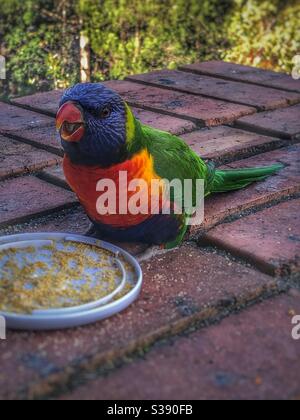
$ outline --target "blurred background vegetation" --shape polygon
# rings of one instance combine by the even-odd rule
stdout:
[[[119,79],[129,74],[144,72],[164,67],[175,68],[180,64],[215,59],[219,59],[286,72],[291,72],[293,55],[299,53],[300,37],[299,25],[300,19],[300,2],[291,0],[86,0],[0,0],[0,54],[7,58],[7,79],[0,82],[0,97],[22,95],[38,91],[65,87],[78,81],[97,81],[112,78]]]

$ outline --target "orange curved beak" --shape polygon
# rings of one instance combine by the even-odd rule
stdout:
[[[56,117],[56,127],[60,134],[63,140],[70,142],[78,142],[82,139],[85,130],[84,125],[83,111],[79,105],[73,102],[69,101],[64,104],[58,111]]]

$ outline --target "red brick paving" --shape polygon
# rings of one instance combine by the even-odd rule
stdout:
[[[286,106],[300,102],[300,93],[288,92],[282,91],[275,89],[250,85],[246,83],[234,82],[227,80],[222,80],[211,77],[194,74],[190,74],[188,78],[186,73],[179,71],[163,70],[144,74],[130,76],[126,79],[135,82],[139,82],[158,87],[162,87],[187,93],[203,95],[222,100],[239,103],[249,106],[253,106],[261,110],[276,109],[276,108]]]
[[[0,134],[7,134],[12,132],[17,132],[21,134],[23,130],[36,128],[37,127],[49,127],[54,124],[52,119],[46,116],[37,113],[22,109],[18,107],[10,105],[0,102],[0,113],[1,117],[0,124]]]
[[[109,87],[117,91],[122,97],[133,105],[141,105],[148,108],[148,110],[158,113],[162,111],[174,117],[180,117],[197,120],[207,125],[217,125],[232,121],[238,118],[255,112],[254,108],[225,102],[202,97],[188,95],[177,92],[172,92],[157,88],[151,88],[135,83],[124,81],[110,81],[104,83]],[[13,102],[25,105],[34,110],[45,110],[54,116],[57,111],[58,103],[61,96],[61,91],[53,91],[46,95],[43,93],[23,98]]]
[[[169,131],[173,134],[179,135],[183,133],[191,131],[197,127],[193,122],[178,118],[165,115],[155,112],[145,110],[133,107],[133,112],[144,124],[148,124],[158,129]],[[46,93],[41,93],[17,99],[12,102],[14,103],[22,105],[40,112],[45,112],[45,111],[53,116],[56,114],[58,108],[58,104],[63,92],[64,91],[59,90],[48,92]],[[25,133],[27,139],[28,138],[46,144],[47,137],[46,139],[47,132],[43,129],[35,130],[31,132]],[[48,131],[51,132],[51,146],[57,147],[57,136],[53,125],[53,129]],[[41,135],[41,139],[38,139],[39,135]]]
[[[196,129],[196,124],[191,121],[173,117],[155,112],[145,110],[133,107],[132,108],[135,115],[143,124],[147,124],[157,129],[170,132],[171,134],[180,135],[191,131]]]
[[[61,399],[70,399],[133,400],[138,399],[161,400],[236,399],[257,400],[268,399],[277,400],[298,398],[300,394],[300,368],[299,364],[300,350],[300,342],[292,340],[291,334],[292,326],[291,321],[293,313],[300,313],[300,291],[292,291],[289,295],[281,296],[252,307],[237,315],[233,315],[219,324],[194,333],[187,337],[178,338],[175,342],[153,349],[145,357],[123,367],[107,376],[88,382],[71,393],[64,395]]]
[[[241,81],[257,85],[274,87],[280,89],[295,92],[295,91],[300,92],[300,80],[294,80],[291,76],[286,74],[263,70],[258,68],[219,61],[212,61],[208,62],[203,62],[190,65],[182,66],[179,69],[200,74],[218,77],[231,80]]]
[[[49,333],[23,333],[9,332],[7,340],[0,343],[1,350],[0,357],[1,370],[0,381],[0,395],[14,397],[20,389],[25,388],[32,397],[51,391],[51,383],[58,383],[66,378],[79,366],[93,369],[94,365],[100,366],[137,348],[143,348],[162,336],[180,331],[196,320],[204,320],[221,312],[230,305],[237,306],[261,296],[268,291],[276,290],[278,286],[275,280],[270,277],[214,253],[207,253],[194,246],[185,245],[180,249],[155,258],[150,262],[143,264],[144,285],[141,297],[124,312],[107,320],[83,328]],[[58,372],[59,376],[49,376]],[[18,374],[11,375],[12,370]]]
[[[197,130],[181,136],[192,149],[203,158],[215,161],[216,162],[226,162],[239,159],[269,150],[278,148],[283,146],[287,142],[284,140],[265,136],[225,126],[221,126],[208,129]]]
[[[300,177],[299,166],[300,146],[296,145],[285,148],[265,153],[246,159],[232,163],[227,167],[237,168],[261,166],[265,166],[276,163],[282,163],[287,166],[276,174],[262,182],[256,183],[242,190],[228,193],[215,195],[207,198],[205,206],[205,219],[204,226],[197,227],[193,227],[193,232],[197,233],[199,229],[210,227],[230,216],[234,215],[238,215],[243,211],[259,206],[300,193]]]
[[[29,221],[22,224],[17,224],[8,226],[0,230],[0,236],[27,233],[50,232],[62,232],[84,234],[88,229],[90,225],[90,222],[82,208],[76,208],[61,210],[59,212],[51,213],[47,216],[37,217]]]
[[[63,90],[54,90],[50,92],[46,92],[38,93],[34,95],[30,95],[25,97],[19,98],[12,100],[12,103],[21,105],[27,108],[35,110],[39,112],[45,112],[51,115],[55,115],[58,109],[59,102],[63,93]]]
[[[246,115],[251,114],[255,112],[255,108],[229,103],[222,101],[174,91],[171,91],[126,81],[113,81],[104,83],[114,89],[132,105],[139,105],[145,108],[159,112],[167,113],[169,115],[191,119],[208,126],[213,126],[231,122],[240,117]]]
[[[20,175],[25,173],[38,171],[46,167],[56,165],[60,163],[60,158],[45,151],[36,149],[29,145],[7,138],[0,136],[0,180],[16,175]]]
[[[243,304],[264,298],[298,282],[299,270],[298,212],[300,185],[300,146],[290,144],[299,141],[299,105],[263,113],[255,113],[255,108],[231,103],[235,97],[242,101],[253,100],[256,91],[257,106],[285,106],[292,96],[283,90],[298,91],[299,83],[286,76],[218,63],[205,64],[210,81],[216,80],[207,96],[213,96],[220,91],[228,96],[228,102],[167,89],[155,88],[131,82],[107,82],[134,105],[133,111],[143,122],[182,136],[201,155],[232,167],[262,166],[277,162],[284,162],[286,166],[278,175],[239,191],[207,198],[205,224],[192,231],[192,237],[198,240],[201,232],[205,231],[208,238],[218,232],[219,247],[227,249],[227,254],[219,249],[201,248],[200,243],[186,243],[180,248],[143,264],[145,282],[141,297],[126,311],[106,321],[75,330],[47,333],[8,332],[8,341],[0,341],[0,398],[48,395],[70,381],[78,385],[82,370],[93,374],[94,370],[147,346],[166,336],[172,336],[201,320],[206,320],[221,314],[229,317],[219,325],[200,331],[190,338],[175,338],[174,347],[165,346],[153,350],[146,361],[134,361],[132,368],[137,371],[133,381],[128,381],[127,367],[117,370],[106,378],[88,384],[91,388],[91,396],[97,396],[100,388],[103,395],[117,397],[123,395],[118,384],[126,383],[124,390],[142,397],[162,395],[166,398],[184,397],[221,398],[292,398],[299,395],[299,372],[289,367],[299,359],[294,342],[289,341],[290,329],[285,329],[283,311],[294,314],[298,311],[299,291],[253,307],[237,316],[232,315],[233,310]],[[64,178],[60,168],[47,168],[36,176],[29,175],[0,182],[0,235],[20,232],[63,231],[84,233],[90,224],[73,194],[65,188]],[[4,144],[16,144],[16,159],[8,158],[9,147],[4,147],[6,170],[13,171],[15,165],[35,171],[40,169],[36,162],[42,157],[62,155],[54,125],[54,118],[62,91],[54,91],[17,99],[14,106],[0,103],[0,131],[8,134]],[[186,81],[180,78],[180,85],[197,89],[199,77],[185,71]],[[236,123],[238,118],[243,130],[225,126],[200,130],[200,126]],[[271,274],[284,275],[285,281],[263,274],[266,261]],[[70,395],[86,397],[88,389],[84,386]],[[134,254],[140,249],[138,244],[121,245]],[[253,126],[247,126],[242,116],[247,114],[256,121]],[[251,261],[250,266],[234,260],[236,254]],[[243,83],[228,83],[228,71]],[[225,220],[232,223],[221,225],[207,233],[207,229]],[[281,89],[259,89],[253,83]],[[241,330],[244,324],[250,335],[241,337]],[[230,84],[237,87],[235,94],[226,90]],[[29,157],[36,159],[33,166],[25,160]],[[241,94],[240,87],[248,91],[246,99]],[[243,237],[247,225],[249,234]],[[19,106],[38,111],[31,112]]]
[[[65,177],[62,166],[54,166],[56,167],[48,168],[46,169],[41,172],[40,172],[38,176],[42,179],[56,185],[66,189],[70,189],[70,188],[65,178]]]
[[[28,176],[4,181],[0,184],[0,227],[22,222],[27,219],[31,218],[35,216],[49,213],[53,211],[68,207],[76,202],[75,196],[70,192],[47,183],[33,176]]]
[[[285,138],[295,138],[300,140],[300,105],[296,105],[283,109],[279,109],[275,111],[271,112],[266,112],[258,114],[254,116],[239,119],[236,123],[236,125],[242,128],[254,130],[265,133],[265,134],[279,136]]]
[[[10,134],[16,138],[28,143],[34,146],[56,154],[63,157],[63,150],[61,146],[59,136],[57,132],[54,124],[54,120],[52,120],[52,127],[38,127],[33,129],[25,130],[21,132],[12,130]]]
[[[236,221],[218,226],[210,231],[206,236],[205,240],[236,255],[241,256],[271,274],[286,275],[300,272],[300,217],[299,219],[300,199],[285,202]]]

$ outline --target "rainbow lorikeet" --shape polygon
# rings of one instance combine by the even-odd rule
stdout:
[[[63,166],[66,178],[70,186],[77,195],[92,223],[94,232],[99,236],[118,241],[133,241],[172,248],[181,243],[188,228],[188,212],[178,214],[173,210],[169,214],[144,212],[140,214],[125,214],[118,212],[111,214],[100,214],[97,210],[97,200],[99,196],[97,189],[98,181],[105,178],[114,181],[117,190],[123,192],[119,182],[119,172],[127,172],[128,180],[143,179],[148,186],[153,179],[172,181],[174,179],[195,181],[199,179],[204,181],[205,195],[235,190],[245,187],[254,182],[262,180],[281,169],[282,165],[277,164],[269,167],[237,170],[217,170],[212,163],[207,163],[189,148],[183,140],[178,137],[142,124],[133,114],[126,102],[114,91],[101,84],[76,84],[65,92],[62,97],[56,119],[57,128],[60,132],[61,139],[65,154]],[[175,206],[176,194],[172,194],[170,199]],[[193,201],[197,200],[193,188]],[[125,191],[130,199],[132,193]],[[162,194],[160,189],[156,194]],[[159,196],[157,202],[161,203]]]

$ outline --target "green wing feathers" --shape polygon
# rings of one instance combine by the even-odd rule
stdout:
[[[245,187],[255,182],[264,180],[271,175],[276,173],[282,169],[285,166],[281,164],[276,164],[271,166],[262,168],[237,169],[235,170],[215,170],[214,177],[210,187],[210,193],[217,193],[231,191],[240,189]]]
[[[141,131],[145,144],[153,158],[156,172],[161,178],[165,178],[171,181],[176,178],[181,180],[190,179],[194,180],[199,179],[204,179],[205,183],[205,195],[236,190],[243,188],[255,182],[264,180],[269,176],[276,173],[285,166],[281,164],[276,164],[268,167],[230,170],[218,170],[212,162],[205,162],[181,139],[168,133],[157,130],[141,124]]]

